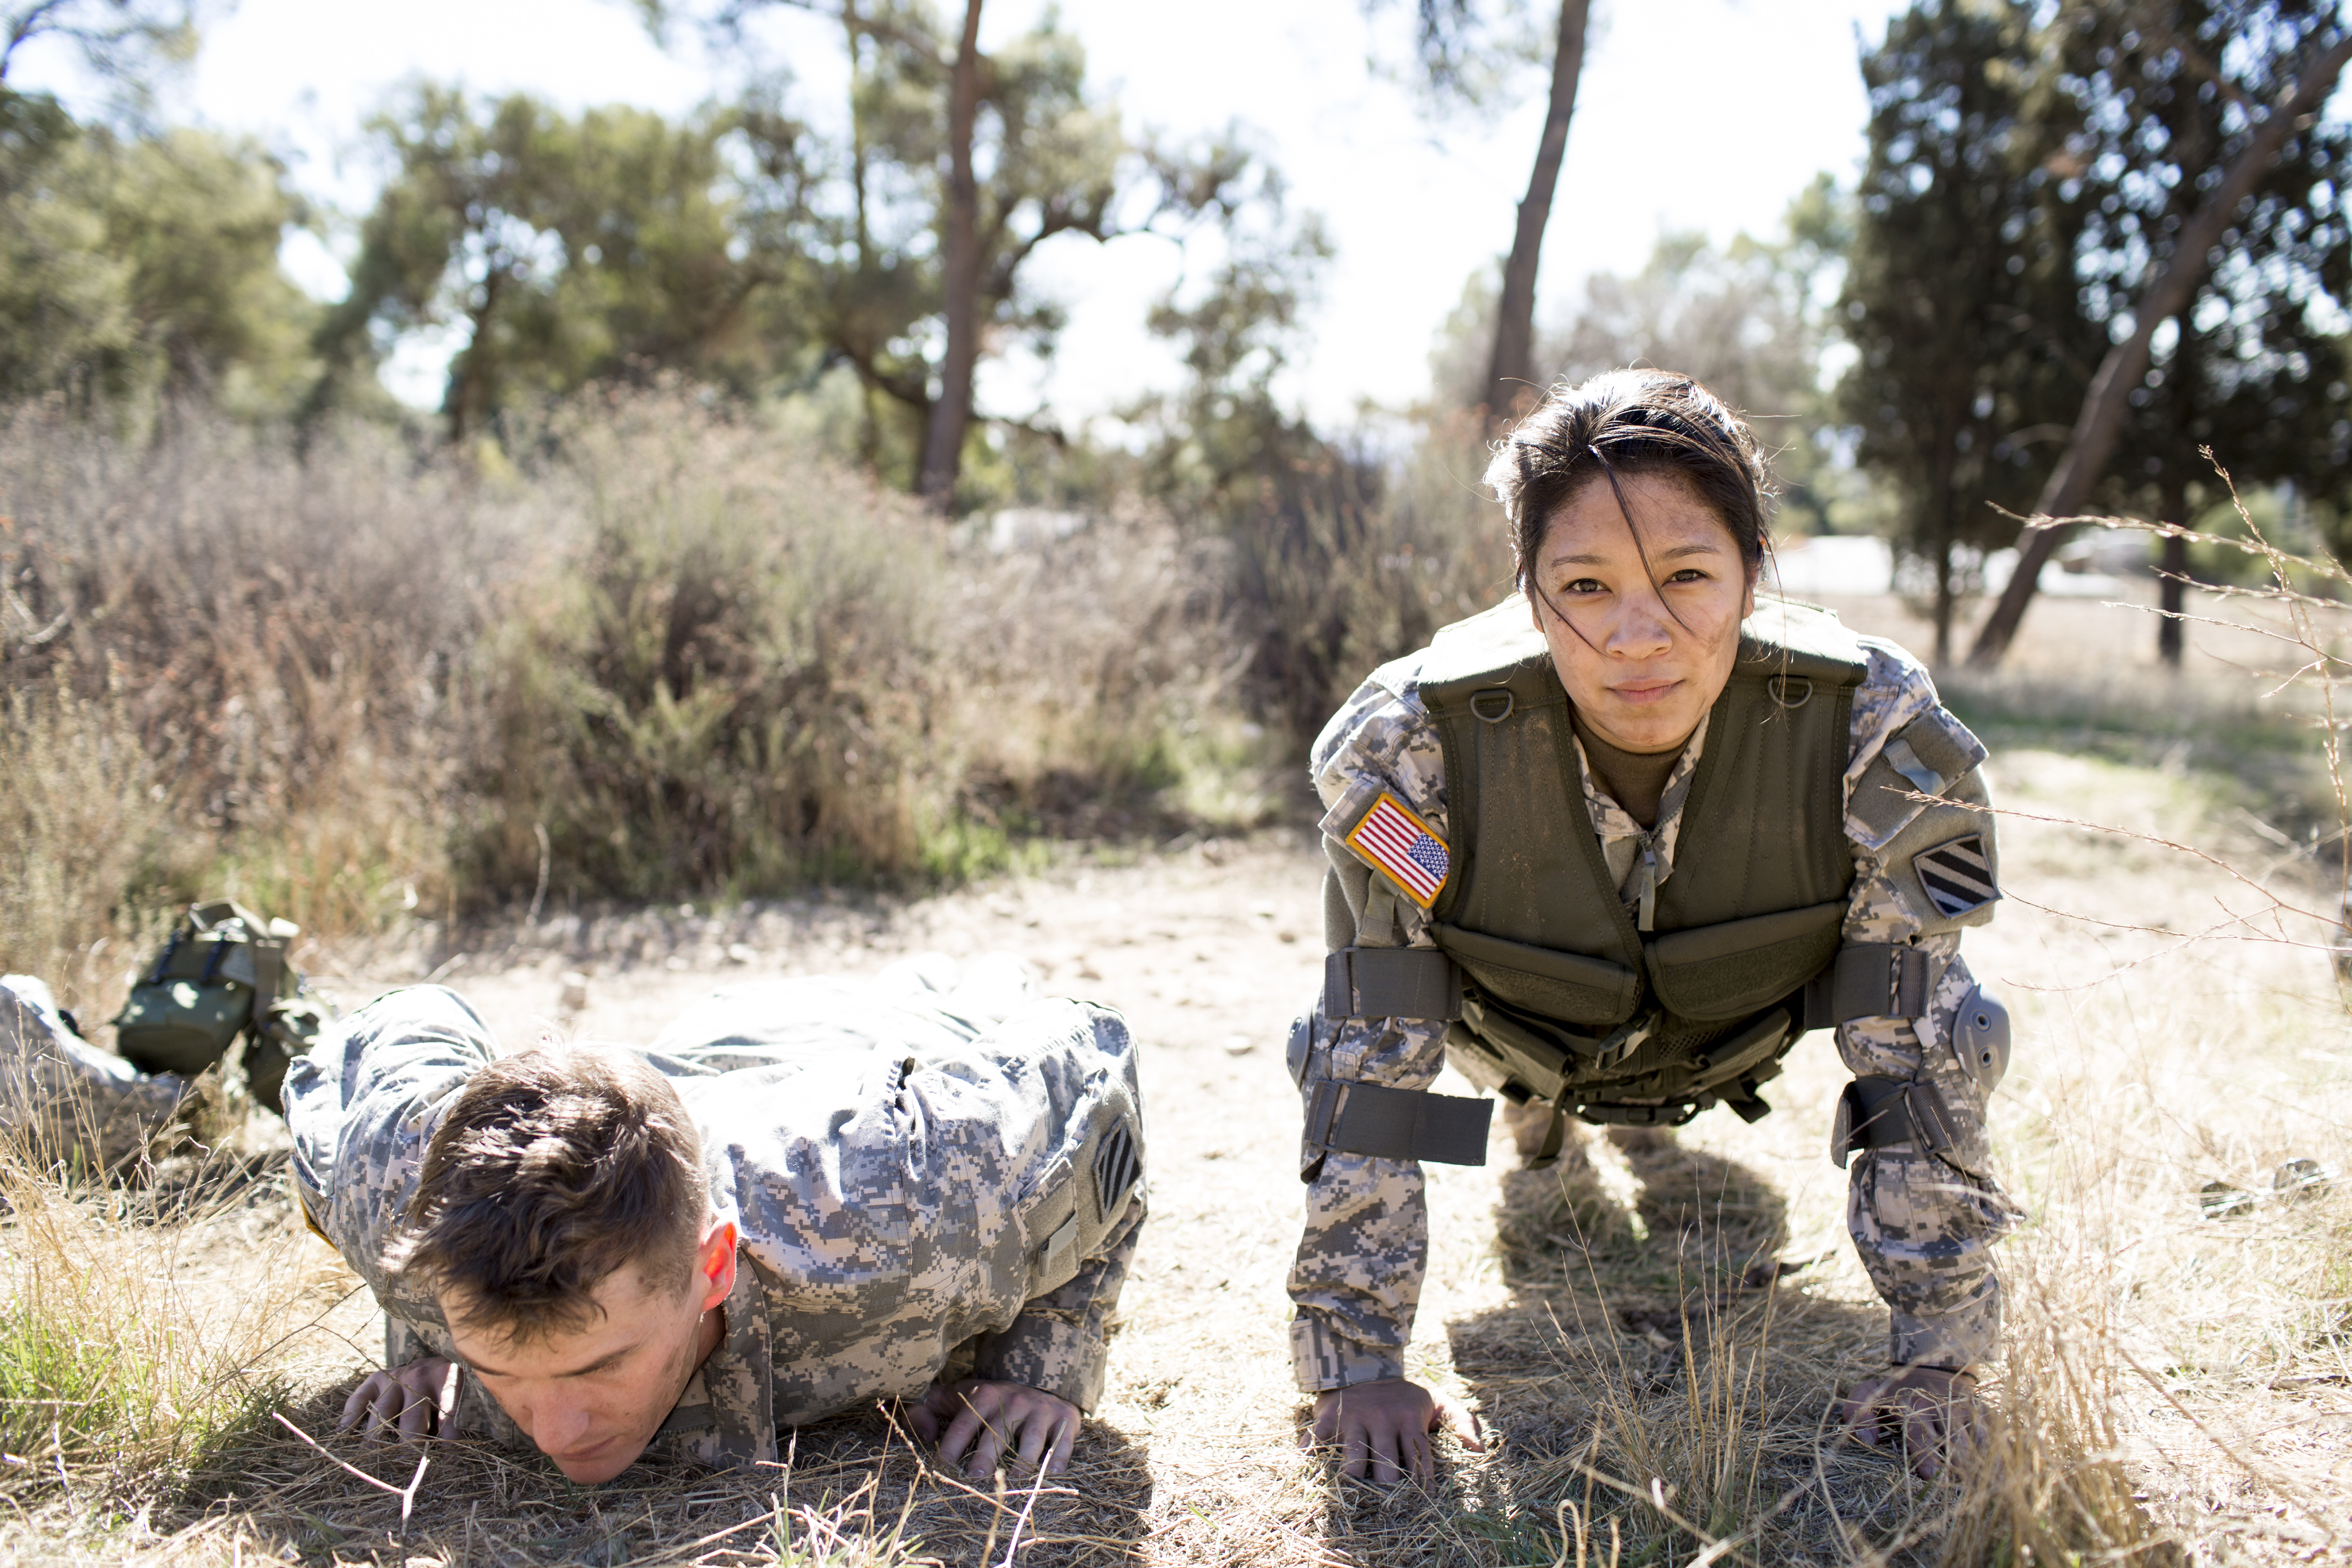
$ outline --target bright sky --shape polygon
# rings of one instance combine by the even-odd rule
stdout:
[[[1429,345],[1471,272],[1507,249],[1544,114],[1544,79],[1530,71],[1510,112],[1432,124],[1407,91],[1367,67],[1384,44],[1392,66],[1412,0],[1390,0],[1385,26],[1368,26],[1360,0],[1192,0],[1177,8],[1118,0],[1063,0],[1059,14],[1087,47],[1093,79],[1115,90],[1130,125],[1183,136],[1244,121],[1286,175],[1296,205],[1322,213],[1339,249],[1292,392],[1319,421],[1345,420],[1364,400],[1395,407],[1425,392]],[[1850,180],[1862,154],[1864,101],[1854,64],[1856,26],[1876,37],[1897,0],[1599,0],[1543,262],[1539,312],[1564,315],[1591,271],[1638,268],[1662,227],[1769,232],[1791,196],[1822,168]],[[246,0],[211,28],[178,108],[205,123],[257,133],[293,159],[297,182],[354,216],[367,205],[373,174],[358,152],[360,121],[404,78],[455,79],[485,94],[525,89],[569,108],[625,100],[677,114],[726,87],[727,77],[689,42],[667,54],[648,38],[625,0]],[[1078,239],[1041,248],[1036,277],[1073,307],[1058,362],[1042,375],[1003,370],[982,384],[982,404],[1017,414],[1042,399],[1063,420],[1084,419],[1176,374],[1171,358],[1143,331],[1144,312],[1183,266],[1173,246],[1139,237],[1102,246]],[[835,29],[803,16],[779,15],[767,40],[799,79],[803,113],[834,113],[844,75]],[[413,402],[436,403],[448,343],[417,342],[400,353],[387,379]],[[331,252],[298,237],[287,259],[305,286],[331,297],[343,287]],[[1045,8],[1040,0],[994,0],[984,16],[983,43],[1025,27]],[[61,79],[56,59],[35,55],[21,70],[28,86]]]

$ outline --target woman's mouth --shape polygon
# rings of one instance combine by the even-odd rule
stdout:
[[[1612,694],[1629,705],[1641,706],[1652,705],[1664,699],[1683,684],[1678,680],[1663,679],[1639,680],[1614,686],[1610,689]]]

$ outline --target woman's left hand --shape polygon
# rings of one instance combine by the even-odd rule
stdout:
[[[969,1447],[971,1460],[964,1468],[968,1477],[983,1477],[992,1472],[1002,1458],[1014,1453],[1033,1468],[1042,1462],[1048,1475],[1065,1470],[1082,1422],[1082,1413],[1071,1403],[1028,1385],[973,1378],[949,1384],[934,1384],[920,1402],[905,1407],[909,1424],[919,1436],[936,1443],[942,1463],[954,1467]]]
[[[1862,1441],[1874,1447],[1893,1439],[1901,1441],[1915,1473],[1926,1479],[1935,1477],[1948,1462],[1960,1462],[1986,1441],[1987,1430],[1972,1373],[1912,1366],[1857,1384],[1839,1404],[1838,1416]]]

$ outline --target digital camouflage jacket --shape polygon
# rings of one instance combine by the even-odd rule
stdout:
[[[1145,1212],[1135,1048],[1123,1021],[1109,1010],[1068,1001],[1030,1001],[1001,1022],[906,972],[874,982],[782,981],[730,988],[688,1011],[646,1054],[674,1080],[701,1131],[715,1215],[737,1221],[742,1237],[723,1341],[695,1375],[661,1432],[711,1464],[775,1459],[779,1431],[870,1400],[916,1398],[939,1375],[964,1373],[1030,1384],[1091,1409],[1103,1386],[1107,1331]],[[425,986],[390,993],[345,1019],[289,1072],[286,1096],[299,1194],[311,1221],[367,1283],[387,1313],[387,1364],[453,1352],[436,1303],[387,1273],[380,1261],[415,1190],[423,1152],[455,1092],[498,1048],[478,1014],[452,991]],[[521,1446],[523,1436],[469,1378],[458,1415],[464,1426]]]
[[[2016,1210],[1992,1174],[1983,1118],[1987,1094],[1952,1051],[1954,1016],[1975,983],[1958,954],[1958,928],[1990,913],[1979,909],[1963,923],[1916,907],[1888,861],[1908,823],[1855,806],[1855,787],[1905,728],[1927,714],[1947,721],[1928,671],[1893,643],[1864,637],[1869,668],[1853,700],[1845,831],[1856,868],[1841,939],[1847,943],[1911,942],[1929,955],[1934,977],[1920,1017],[1857,1017],[1836,1027],[1837,1048],[1853,1074],[1932,1081],[1953,1116],[1953,1143],[1937,1155],[1906,1146],[1855,1152],[1850,1165],[1848,1226],[1870,1278],[1891,1309],[1890,1359],[1957,1368],[1990,1356],[1999,1343],[2000,1289],[1990,1248],[2013,1224]],[[1295,1373],[1308,1393],[1401,1375],[1425,1269],[1428,1218],[1419,1163],[1307,1146],[1301,1152],[1308,1182],[1305,1226],[1289,1280]],[[1328,945],[1432,947],[1428,915],[1346,841],[1384,792],[1396,797],[1443,841],[1449,828],[1440,736],[1418,694],[1418,652],[1377,669],[1323,729],[1312,751],[1311,773],[1325,807]],[[1309,1105],[1322,1079],[1426,1090],[1445,1063],[1444,1021],[1401,1017],[1326,1018],[1320,997],[1301,1028],[1291,1068]],[[1596,783],[1578,743],[1582,798],[1622,897],[1634,898],[1641,826]],[[1667,782],[1654,834],[1659,883],[1672,876],[1680,811],[1707,735],[1704,721]],[[1946,788],[1947,798],[1984,803],[1981,781],[1973,771]],[[1992,840],[1992,818],[1978,813],[1969,830]]]

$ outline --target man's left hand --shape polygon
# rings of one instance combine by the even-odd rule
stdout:
[[[1912,1366],[1858,1383],[1838,1405],[1838,1416],[1864,1442],[1874,1447],[1888,1441],[1901,1441],[1915,1473],[1926,1479],[1935,1477],[1948,1462],[1961,1462],[1986,1440],[1987,1430],[1972,1373]]]
[[[909,1424],[919,1436],[936,1442],[941,1462],[954,1467],[970,1448],[971,1460],[963,1468],[969,1478],[983,1477],[992,1472],[1002,1458],[1014,1453],[1032,1468],[1043,1463],[1047,1475],[1065,1470],[1082,1421],[1081,1412],[1072,1404],[1028,1385],[973,1378],[950,1384],[934,1384],[920,1402],[905,1408]]]

